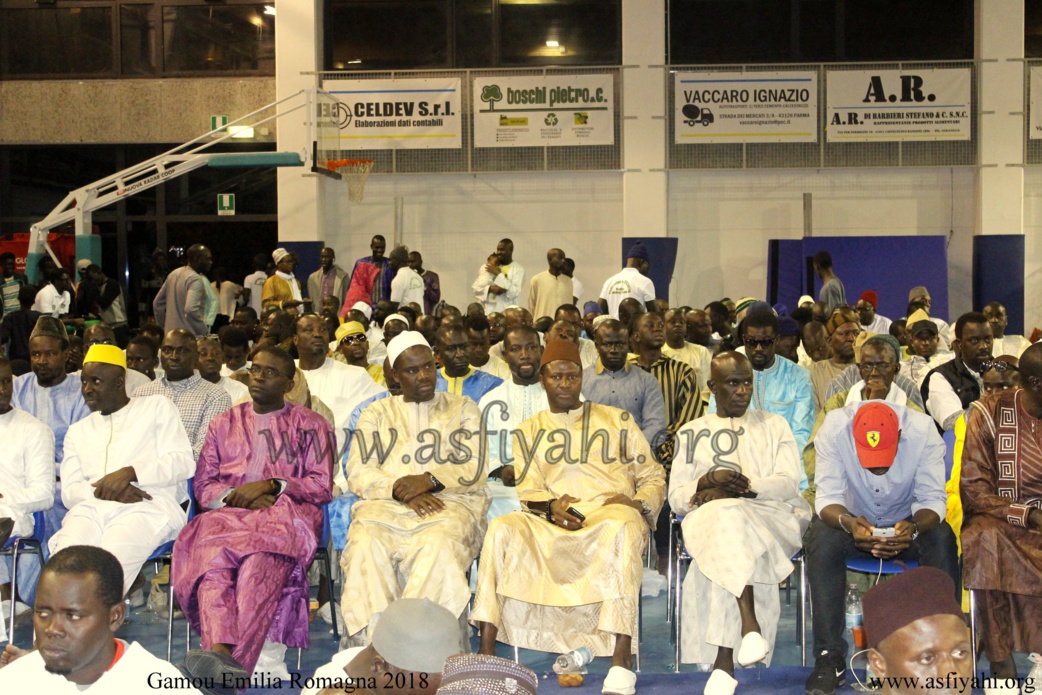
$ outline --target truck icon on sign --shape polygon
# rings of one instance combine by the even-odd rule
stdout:
[[[682,108],[682,112],[685,118],[684,123],[692,127],[698,123],[702,125],[707,126],[715,121],[714,116],[708,107],[700,107],[694,104],[687,104]]]

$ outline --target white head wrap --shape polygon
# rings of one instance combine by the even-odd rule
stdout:
[[[393,369],[397,359],[403,352],[412,347],[418,346],[431,347],[421,333],[417,331],[404,331],[391,340],[387,345],[387,355],[391,366]]]
[[[364,302],[360,301],[354,304],[351,308],[351,310],[356,310],[364,314],[368,320],[372,318],[372,307],[368,304]]]
[[[272,256],[276,264],[283,258],[290,253],[285,249],[280,247],[273,251]]]
[[[396,313],[389,315],[384,319],[383,325],[385,326],[389,321],[396,320],[403,322],[407,328],[410,327],[410,322],[408,318],[403,315]]]

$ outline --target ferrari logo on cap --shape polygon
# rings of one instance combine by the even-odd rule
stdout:
[[[877,431],[870,431],[866,433],[866,438],[867,442],[870,446],[874,448],[878,446],[880,441],[880,433]]]

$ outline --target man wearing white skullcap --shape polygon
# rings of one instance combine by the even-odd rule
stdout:
[[[426,598],[448,609],[455,616],[461,616],[471,598],[466,572],[477,553],[485,531],[490,495],[478,449],[481,425],[479,408],[471,399],[435,390],[436,372],[432,349],[418,331],[403,331],[386,346],[392,375],[401,387],[401,395],[376,400],[360,414],[347,460],[348,488],[361,499],[354,504],[341,566],[347,577],[341,603],[349,644],[364,644],[364,630],[373,617],[399,598]]]
[[[275,306],[281,309],[287,309],[296,307],[303,303],[310,303],[303,299],[300,281],[295,278],[294,271],[298,263],[296,255],[283,248],[278,248],[272,253],[272,257],[276,264],[276,272],[264,282],[262,293],[262,307]]]

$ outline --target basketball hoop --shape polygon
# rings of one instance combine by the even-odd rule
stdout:
[[[347,183],[349,194],[349,200],[353,202],[361,202],[364,198],[364,190],[367,179],[374,165],[374,161],[370,159],[339,159],[335,160],[329,160],[328,165],[329,170],[338,172]]]

